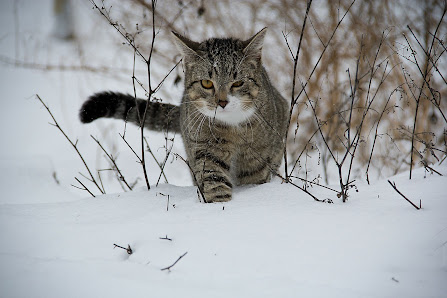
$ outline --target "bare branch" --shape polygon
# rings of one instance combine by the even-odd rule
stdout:
[[[295,96],[296,74],[299,56],[300,51],[301,49],[301,45],[304,34],[306,23],[312,2],[312,0],[308,0],[307,5],[300,36],[296,53],[295,55],[291,52],[294,62],[293,68],[292,87],[291,102],[288,120],[287,128],[289,128],[294,107],[296,103],[297,99]],[[286,133],[284,147],[284,151],[285,173],[285,178],[287,182],[289,174],[288,171],[287,148],[287,137],[288,133]],[[286,38],[287,47],[288,46],[290,51],[291,51],[288,43]]]
[[[127,254],[131,255],[133,252],[129,244],[127,248],[120,246],[116,244],[112,244],[114,245],[114,248],[118,248],[117,247],[122,249],[125,250],[126,250]]]
[[[119,180],[123,182],[129,190],[132,190],[132,187],[130,187],[126,180],[124,176],[121,172],[118,166],[114,157],[107,152],[99,141],[92,135],[90,135],[91,137],[98,145],[103,151],[111,162],[112,162],[113,166],[113,169],[117,171]]]
[[[195,175],[188,161],[186,160],[180,155],[176,153],[174,153],[174,156],[181,159],[181,160],[185,162],[185,163],[188,167],[191,173],[192,177],[194,181],[194,183],[197,187],[198,188],[198,192],[200,195],[200,196],[204,203],[207,203],[207,201],[201,188],[199,185]]]
[[[71,140],[60,126],[51,112],[49,108],[43,101],[37,93],[36,96],[37,98],[46,109],[50,115],[54,122],[53,126],[57,127],[74,149],[83,163],[88,172],[91,179],[91,180],[102,194],[105,194],[104,190],[100,187],[90,170],[86,162],[77,147],[77,140],[75,144],[72,140]]]
[[[170,271],[171,268],[177,264],[180,260],[181,259],[188,253],[186,252],[182,255],[171,265],[160,270],[162,271],[166,270]]]
[[[76,176],[75,179],[80,185],[81,183],[82,188],[78,187],[79,186],[72,185],[73,187],[83,190],[87,191],[92,197],[95,197],[95,195],[80,181]]]
[[[421,202],[420,200],[420,205],[419,207],[416,205],[411,201],[397,189],[395,182],[390,182],[392,181],[388,180],[388,183],[392,186],[394,190],[398,193],[407,201],[414,207],[418,210],[421,209]]]

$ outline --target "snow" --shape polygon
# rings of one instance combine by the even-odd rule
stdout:
[[[151,191],[146,190],[143,181],[133,192],[124,192],[117,186],[113,186],[113,177],[104,177],[108,194],[94,197],[70,186],[79,172],[85,172],[76,154],[57,129],[48,124],[50,117],[33,95],[37,93],[47,102],[56,118],[73,140],[79,139],[79,148],[93,169],[107,165],[90,135],[99,136],[106,147],[120,154],[117,162],[128,177],[141,177],[141,171],[132,154],[118,136],[123,130],[121,123],[107,120],[92,125],[81,125],[77,119],[77,110],[87,95],[102,89],[127,88],[131,81],[121,82],[95,74],[48,72],[18,68],[0,62],[0,75],[2,90],[0,168],[0,297],[296,297],[447,297],[447,228],[446,163],[432,166],[443,175],[428,173],[422,168],[415,170],[410,181],[407,172],[388,178],[414,203],[422,202],[422,210],[416,210],[393,190],[386,180],[376,181],[371,185],[357,180],[358,192],[351,190],[348,202],[344,203],[329,191],[315,187],[309,190],[319,198],[331,198],[335,204],[319,203],[301,191],[276,179],[266,185],[238,187],[230,203],[201,204],[183,161],[170,158],[165,171],[171,184],[154,185],[160,173],[150,170]],[[29,34],[42,27],[39,37],[52,30],[43,20],[50,18],[49,1],[33,2],[20,1],[20,29]],[[1,25],[0,55],[14,55],[13,1],[0,3]],[[160,160],[165,156],[165,141],[163,133],[148,133],[152,149]],[[69,46],[53,40],[52,52],[70,56]],[[138,145],[138,129],[128,127],[128,138]],[[173,152],[184,153],[178,136],[174,143]],[[133,254],[129,255],[113,244],[132,248]],[[161,271],[186,253],[171,270]],[[35,9],[43,11],[36,20],[30,17]],[[148,161],[148,169],[156,169],[156,165]]]
[[[126,294],[135,297],[176,297],[180,295],[199,297],[211,296],[216,297],[286,297],[300,293],[308,297],[442,297],[447,289],[445,278],[447,274],[446,251],[447,224],[444,177],[429,176],[423,179],[423,170],[416,171],[418,177],[411,184],[404,176],[392,178],[401,189],[415,198],[421,198],[423,209],[418,211],[402,199],[384,181],[372,186],[362,185],[347,203],[324,204],[315,202],[292,187],[276,181],[265,185],[237,189],[233,201],[225,204],[203,204],[198,202],[194,187],[182,187],[163,185],[148,192],[144,188],[133,192],[107,195],[96,198],[80,198],[70,202],[15,204],[2,204],[0,213],[2,244],[0,248],[1,276],[3,297],[43,297],[119,297]],[[161,271],[185,252],[189,252],[169,272]],[[115,243],[122,246],[131,245],[134,254],[128,255],[124,250],[112,247]],[[167,197],[159,193],[171,196],[167,210]],[[447,174],[447,168],[441,167],[442,174]],[[168,236],[172,241],[159,239]]]

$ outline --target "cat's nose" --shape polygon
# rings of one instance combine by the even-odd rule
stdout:
[[[219,100],[218,103],[218,105],[222,107],[223,108],[225,108],[228,103],[228,101],[226,100]]]

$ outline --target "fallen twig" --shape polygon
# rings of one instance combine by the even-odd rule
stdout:
[[[159,237],[159,239],[164,240],[172,241],[172,240],[170,237],[169,239],[167,235],[164,237]]]
[[[414,207],[418,210],[421,209],[421,201],[420,199],[420,203],[419,207],[416,205],[411,201],[397,189],[395,182],[390,182],[392,181],[388,180],[389,184],[393,187],[396,192],[398,193]]]
[[[173,264],[165,268],[161,269],[161,271],[168,270],[169,272],[171,268],[176,265],[176,263],[180,261],[180,259],[184,257],[187,253],[186,251],[185,253],[178,258]]]
[[[126,251],[130,256],[133,252],[130,246],[129,244],[127,248],[120,246],[116,244],[113,244],[115,249],[116,247],[120,248],[124,250],[126,250]]]
[[[170,195],[169,194],[167,195],[160,192],[156,193],[159,194],[165,197],[167,197],[167,204],[166,211],[169,211]]]

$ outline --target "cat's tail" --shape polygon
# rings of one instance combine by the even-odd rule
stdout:
[[[145,112],[147,102],[149,105],[147,108],[144,126],[149,129],[157,131],[163,131],[180,132],[180,110],[179,106],[157,102],[148,102],[147,100],[139,99],[135,100],[133,96],[120,93],[110,92],[101,92],[93,95],[84,103],[80,110],[79,114],[81,122],[85,123],[89,123],[99,118],[115,118],[131,122],[139,126]]]

